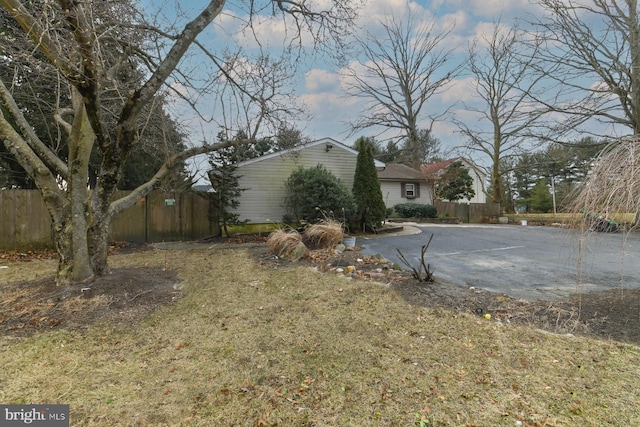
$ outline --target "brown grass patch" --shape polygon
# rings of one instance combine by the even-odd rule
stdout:
[[[527,220],[529,225],[560,225],[566,227],[579,227],[584,224],[584,214],[579,212],[575,212],[573,213],[545,213],[536,213],[514,214],[505,215],[509,218],[509,223],[517,224],[522,220]],[[616,212],[608,214],[608,218],[614,219],[616,221],[621,224],[631,224],[634,220],[635,214],[632,213]]]
[[[174,288],[178,280],[175,272],[163,270],[159,268],[117,268],[110,273],[91,282],[80,285],[60,287],[55,285],[53,276],[33,281],[12,284],[0,288],[0,331],[17,336],[28,336],[38,332],[56,329],[61,327],[82,328],[97,321],[110,321],[132,325],[148,314],[154,309],[173,300],[179,294]]]
[[[639,425],[637,378],[640,374],[640,352],[638,347],[613,341],[555,335],[449,310],[410,305],[394,291],[378,284],[315,272],[305,266],[272,269],[258,266],[245,250],[150,251],[140,255],[112,257],[113,268],[144,266],[176,271],[185,287],[180,299],[157,310],[134,327],[105,322],[89,327],[82,335],[66,329],[25,338],[0,337],[1,382],[0,399],[3,403],[69,403],[73,426],[143,425],[228,426],[236,425],[277,426],[514,426]]]

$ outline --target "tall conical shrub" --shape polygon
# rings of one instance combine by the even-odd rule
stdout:
[[[353,187],[352,191],[356,200],[357,208],[357,216],[360,229],[374,231],[381,226],[385,218],[386,210],[376,168],[371,144],[367,142],[366,138],[360,137],[356,142],[356,146],[358,153]]]

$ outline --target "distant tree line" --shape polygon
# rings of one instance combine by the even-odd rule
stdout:
[[[502,188],[504,192],[503,197],[506,211],[542,212],[563,211],[570,204],[572,192],[585,181],[598,155],[607,143],[588,137],[574,143],[568,144],[552,144],[541,150],[523,154],[501,163]]]

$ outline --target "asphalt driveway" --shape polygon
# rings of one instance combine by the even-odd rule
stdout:
[[[590,233],[582,236],[580,231],[549,227],[540,227],[509,225],[472,225],[466,224],[450,225],[417,224],[405,226],[405,232],[398,235],[363,238],[358,240],[358,246],[364,246],[363,254],[380,254],[390,260],[401,263],[396,248],[401,251],[408,260],[417,267],[419,261],[421,246],[427,243],[430,236],[434,236],[425,257],[436,277],[459,285],[468,286],[504,293],[515,298],[531,300],[543,299],[548,300],[563,299],[573,292],[584,292],[617,288],[640,288],[640,233],[627,234],[619,233]]]

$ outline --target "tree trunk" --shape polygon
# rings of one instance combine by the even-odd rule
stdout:
[[[86,241],[86,229],[78,238],[76,235],[77,225],[73,224],[71,209],[67,209],[64,213],[58,212],[53,224],[52,225],[52,239],[59,257],[56,275],[56,284],[60,286],[84,282],[92,279],[94,275],[90,265],[86,245],[82,248],[82,241]],[[85,236],[84,240],[81,235]]]
[[[118,156],[122,156],[122,153],[114,152],[109,154],[109,159],[103,159],[101,170],[109,172],[103,172],[99,183],[93,191],[91,200],[92,212],[92,222],[88,231],[88,244],[92,269],[97,276],[101,276],[109,273],[108,261],[109,231],[109,226],[113,216],[110,210],[112,198],[116,190],[120,170],[117,164]]]
[[[416,128],[415,121],[410,119],[409,122],[409,128],[406,145],[407,145],[409,156],[409,166],[417,170],[420,170],[422,163],[422,156],[420,152],[418,133]]]
[[[71,243],[70,213],[63,214],[59,212],[59,216],[63,218],[61,223],[56,223],[54,218],[51,231],[53,240],[58,256],[58,266],[56,274],[56,285],[66,285],[74,282],[73,273],[73,247]]]
[[[500,204],[502,210],[503,196],[502,181],[500,171],[500,165],[501,149],[503,142],[501,136],[501,131],[497,117],[498,117],[496,110],[492,108],[493,113],[492,113],[494,129],[494,139],[492,155],[491,185],[492,187],[492,202]]]
[[[91,267],[96,276],[102,276],[109,273],[108,259],[109,237],[108,229],[110,221],[99,219],[89,230],[88,235],[88,239]]]
[[[75,113],[73,127],[69,139],[69,154],[68,165],[69,169],[68,192],[70,211],[62,216],[61,233],[55,237],[60,259],[56,280],[57,284],[79,283],[90,280],[95,276],[91,265],[87,237],[89,213],[88,164],[94,141],[95,135],[89,122],[81,96],[77,91],[73,90],[72,97]]]
[[[491,200],[495,203],[499,203],[501,208],[502,206],[503,199],[502,192],[502,180],[500,174],[500,166],[497,159],[494,157],[493,164],[491,171],[491,189],[493,190],[491,196]]]

